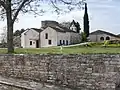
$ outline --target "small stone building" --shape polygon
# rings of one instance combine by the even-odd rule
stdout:
[[[90,40],[91,41],[95,42],[99,42],[107,40],[120,40],[120,37],[118,35],[112,34],[112,33],[100,30],[96,30],[98,31],[91,32],[89,36]]]

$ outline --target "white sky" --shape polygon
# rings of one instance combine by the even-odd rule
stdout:
[[[100,29],[111,32],[117,34],[119,34],[120,33],[119,28],[120,30],[120,7],[119,9],[120,4],[120,0],[87,0],[88,4],[88,10],[90,22],[90,32],[97,30],[95,29]],[[27,28],[40,28],[41,24],[41,21],[44,20],[55,20],[59,22],[66,21],[72,21],[73,19],[79,22],[80,22],[82,28],[83,17],[84,11],[80,11],[76,10],[77,11],[73,11],[68,14],[64,14],[64,15],[58,17],[56,14],[46,13],[46,14],[42,16],[37,16],[35,19],[34,15],[27,14],[25,15],[21,15],[19,16],[19,20],[14,26],[14,30],[20,29],[19,30],[22,28],[26,29]],[[6,22],[1,21],[0,24],[0,32],[2,32],[2,28],[4,27]]]

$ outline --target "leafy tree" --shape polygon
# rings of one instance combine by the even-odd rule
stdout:
[[[110,40],[105,40],[104,43],[103,47],[104,45],[104,47],[108,46],[110,42],[108,41]]]
[[[59,24],[61,25],[68,28],[68,30],[71,24],[71,22],[63,22]]]
[[[76,29],[76,32],[79,33],[80,33],[80,29],[81,30],[79,22],[75,22],[75,20],[73,20],[70,25],[73,25],[71,24],[75,25]]]
[[[15,35],[13,36],[17,36],[21,35],[21,34],[20,30],[16,30],[13,34]]]
[[[81,32],[81,36],[82,40],[80,41],[84,42],[87,41],[86,34],[83,32]]]
[[[7,30],[6,25],[5,28],[4,26],[2,30],[4,31],[1,33],[1,35],[0,40],[1,38],[0,48],[6,48],[7,46]]]
[[[76,23],[77,33],[80,33],[80,29],[81,30],[79,22]]]
[[[14,32],[14,36],[20,36],[21,34],[22,33],[26,30],[22,29],[21,30],[17,30]]]
[[[4,27],[3,28],[3,32],[1,34],[1,38],[0,36],[1,40],[1,43],[7,43],[7,30],[6,26]]]
[[[84,32],[86,35],[87,38],[89,35],[89,19],[87,9],[87,3],[85,3],[85,7],[84,20]]]
[[[7,39],[8,49],[8,53],[12,53],[14,52],[13,41],[13,34],[14,24],[19,14],[20,13],[24,13],[33,12],[35,14],[42,13],[46,12],[42,9],[40,9],[40,4],[41,6],[42,2],[48,3],[48,4],[53,6],[55,13],[56,11],[59,15],[60,14],[59,11],[63,11],[63,10],[65,11],[66,9],[62,9],[58,7],[59,5],[57,4],[61,4],[66,5],[67,9],[67,11],[65,12],[68,12],[72,10],[74,10],[75,7],[78,7],[82,5],[81,3],[85,0],[0,0],[0,15],[2,19],[6,18],[7,24]]]

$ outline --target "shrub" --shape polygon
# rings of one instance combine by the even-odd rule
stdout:
[[[105,40],[104,43],[103,47],[104,46],[105,47],[109,45],[109,41],[107,40]]]
[[[82,38],[82,42],[87,41],[86,35],[83,31],[81,34]]]
[[[92,47],[93,46],[99,46],[103,45],[103,42],[91,42],[87,44]]]
[[[120,44],[120,40],[109,40],[109,44]]]

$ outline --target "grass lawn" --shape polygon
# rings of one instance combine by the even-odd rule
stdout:
[[[103,47],[98,46],[100,47],[86,47],[76,46],[74,47],[65,47],[61,50],[63,51],[61,51],[60,47],[51,47],[47,48],[33,49],[27,49],[19,48],[15,49],[15,54],[48,54],[46,53],[55,54],[79,54],[94,53],[120,53],[120,47],[105,47],[107,48]],[[4,54],[7,53],[7,49],[0,49],[0,54]]]

